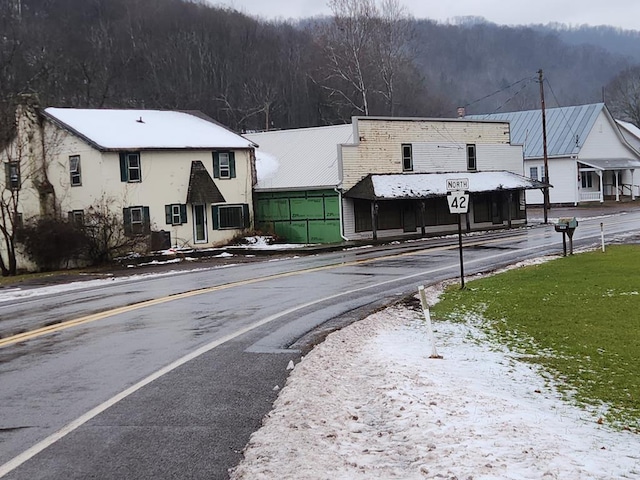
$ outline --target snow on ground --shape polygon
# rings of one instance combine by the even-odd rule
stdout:
[[[329,336],[296,366],[260,430],[253,434],[245,451],[245,458],[231,474],[231,479],[460,479],[640,479],[640,436],[627,432],[615,432],[597,423],[597,417],[564,401],[535,368],[514,358],[507,350],[490,343],[473,324],[435,323],[437,348],[443,359],[429,359],[432,350],[421,314],[402,305],[386,309]],[[429,300],[432,305],[439,292],[431,287]]]
[[[185,272],[182,270],[171,270],[173,271],[157,272],[135,275],[129,275],[117,277],[113,276],[105,276],[105,278],[72,282],[35,288],[18,286],[14,287],[7,287],[0,289],[0,303],[18,299],[48,295],[65,292],[96,287],[111,284],[136,281],[156,277],[175,275]],[[194,268],[189,270],[191,272],[205,270],[209,268]],[[223,268],[229,265],[215,267],[218,268]]]

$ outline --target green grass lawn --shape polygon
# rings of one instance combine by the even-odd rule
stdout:
[[[560,258],[543,264],[516,269],[490,277],[469,281],[464,290],[454,287],[448,289],[432,311],[433,318],[464,321],[474,314],[482,319],[482,326],[494,340],[504,343],[527,360],[539,364],[555,378],[561,391],[585,406],[608,406],[604,419],[613,425],[640,432],[640,245],[610,246],[605,253],[598,251]]]

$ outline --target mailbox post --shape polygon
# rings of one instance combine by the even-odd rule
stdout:
[[[570,218],[560,218],[558,222],[555,225],[555,231],[563,233],[563,255],[566,256],[567,254],[566,237],[569,236],[570,253],[568,254],[573,255],[573,243],[572,241],[574,232],[578,225],[578,220],[574,217]]]

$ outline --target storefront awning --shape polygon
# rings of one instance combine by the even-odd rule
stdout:
[[[468,193],[477,193],[499,191],[513,191],[544,188],[547,184],[505,171],[486,171],[482,172],[419,173],[407,174],[370,174],[345,193],[346,197],[370,200],[419,199],[446,196],[449,190],[447,186],[447,180],[468,179]]]

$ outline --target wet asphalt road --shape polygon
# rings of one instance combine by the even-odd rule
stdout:
[[[227,469],[237,463],[250,434],[257,429],[287,377],[289,360],[298,361],[303,353],[327,331],[360,318],[379,307],[415,291],[416,286],[459,275],[457,239],[453,238],[326,254],[195,272],[108,287],[106,292],[98,289],[26,301],[0,311],[1,322],[21,322],[21,329],[54,319],[63,321],[88,311],[97,311],[207,287],[212,291],[129,311],[0,349],[0,474],[16,479],[119,478],[227,478]],[[548,252],[559,253],[562,236],[546,226],[531,229],[465,237],[465,270],[468,274]],[[608,239],[627,238],[622,231],[640,231],[640,214],[635,211],[619,217],[605,219]],[[583,221],[576,232],[575,247],[599,242],[599,219]],[[59,439],[50,437],[75,421],[78,425]],[[115,397],[140,382],[144,383],[121,398]],[[199,348],[200,355],[188,357]]]

